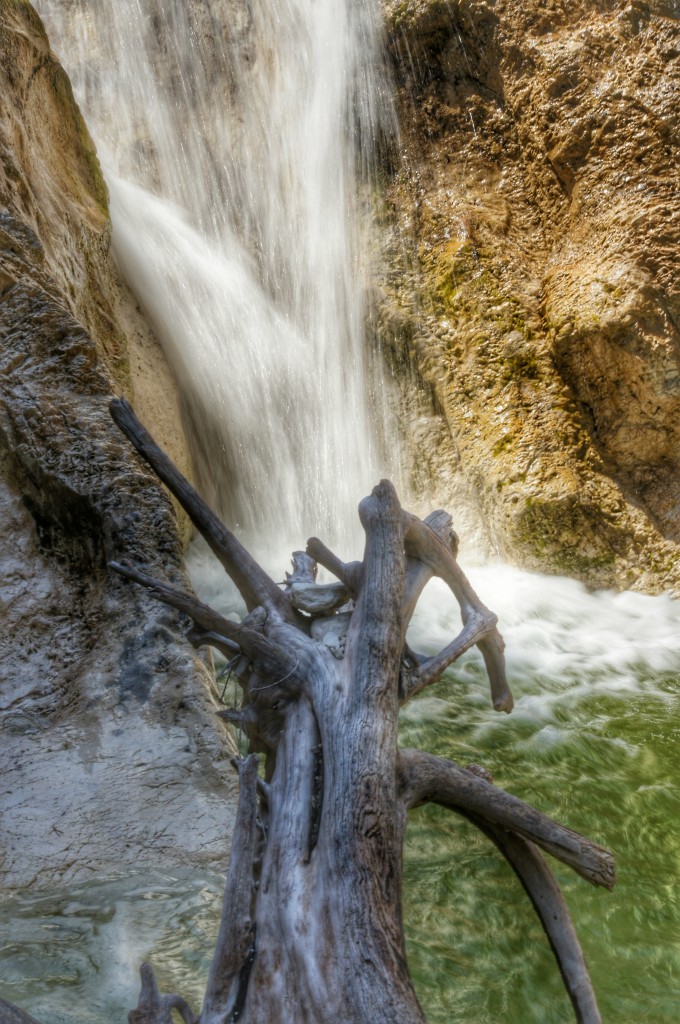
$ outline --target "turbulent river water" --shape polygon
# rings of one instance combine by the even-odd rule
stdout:
[[[72,79],[99,148],[111,192],[115,248],[119,261],[163,343],[181,383],[205,486],[230,520],[269,552],[300,544],[310,532],[350,545],[357,500],[381,473],[394,473],[381,442],[382,387],[364,351],[359,201],[377,131],[389,130],[390,102],[375,71],[379,42],[378,16],[369,3],[211,0],[120,0],[107,6],[93,0],[40,0],[37,6]],[[680,707],[680,603],[669,598],[588,593],[574,581],[532,575],[501,565],[485,565],[469,573],[481,596],[499,615],[517,707],[510,718],[492,712],[480,660],[472,652],[402,715],[402,741],[458,760],[484,763],[499,784],[614,850],[618,859],[619,886],[609,895],[558,868],[608,1024],[669,1024],[680,1018]],[[160,864],[157,873],[106,879],[57,892],[8,896],[0,900],[0,976],[3,994],[48,1024],[114,1024],[136,1003],[138,963],[152,958],[164,987],[199,1001],[217,925],[222,878],[207,873],[166,874]],[[567,1022],[573,1017],[547,944],[519,885],[486,839],[445,811],[416,811],[407,834],[404,895],[409,958],[430,1022]],[[445,593],[430,585],[411,629],[413,645],[432,651],[451,639],[455,616]],[[215,580],[198,550],[192,558],[196,582],[205,593],[214,592]]]

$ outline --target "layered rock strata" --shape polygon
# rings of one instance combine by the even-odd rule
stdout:
[[[679,582],[680,502],[680,206],[677,113],[680,96],[680,9],[676,2],[523,3],[518,0],[387,0],[389,47],[397,81],[401,133],[379,231],[388,268],[375,301],[379,330],[400,369],[413,370],[423,396],[409,395],[411,447],[421,471],[417,486],[466,499],[483,512],[485,547],[530,568],[572,574],[595,586],[677,587]]]
[[[0,0],[0,355],[0,715],[2,775],[0,790],[0,885],[51,885],[133,867],[206,863],[225,856],[233,809],[229,742],[214,716],[211,675],[184,637],[186,623],[107,571],[108,559],[131,557],[156,573],[183,584],[181,525],[166,495],[109,420],[108,403],[113,392],[131,395],[142,417],[180,464],[187,465],[174,385],[156,345],[109,258],[107,195],[97,159],[65,74],[52,54],[40,20],[27,2]]]

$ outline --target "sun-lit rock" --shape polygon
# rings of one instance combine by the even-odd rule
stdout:
[[[399,88],[401,164],[389,183],[381,233],[391,272],[375,305],[379,328],[399,364],[413,366],[446,421],[441,458],[431,451],[429,434],[410,443],[414,456],[429,467],[420,485],[481,507],[487,523],[482,545],[530,568],[571,573],[595,585],[678,586],[680,529],[680,300],[678,267],[680,208],[677,186],[677,66],[680,44],[677,4],[645,2],[607,4],[468,0],[452,3],[387,0],[388,40]],[[428,415],[431,402],[426,393],[409,415]]]

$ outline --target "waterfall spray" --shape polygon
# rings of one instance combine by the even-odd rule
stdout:
[[[358,500],[389,467],[379,449],[375,424],[371,422],[357,201],[358,179],[370,164],[376,133],[385,121],[385,91],[379,89],[380,20],[372,4],[262,0],[247,5],[236,0],[125,0],[104,6],[93,0],[43,0],[38,4],[95,139],[110,190],[114,253],[161,342],[178,379],[202,491],[245,536],[276,547],[317,532],[344,541]]]

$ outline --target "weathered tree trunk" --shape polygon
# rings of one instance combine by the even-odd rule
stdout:
[[[553,946],[579,1021],[594,1024],[600,1020],[583,957],[561,895],[537,847],[542,847],[596,884],[612,887],[614,876],[611,854],[501,791],[480,775],[428,754],[398,749],[397,726],[399,705],[439,678],[448,665],[474,644],[481,648],[489,675],[494,707],[509,712],[512,707],[495,616],[481,604],[456,562],[456,540],[449,515],[437,511],[424,522],[402,511],[392,484],[383,480],[358,507],[367,542],[362,563],[344,564],[316,539],[294,557],[294,570],[283,590],[275,585],[154,444],[125,401],[112,402],[112,416],[145,459],[179,499],[240,590],[250,614],[239,625],[127,563],[111,567],[193,618],[195,644],[210,643],[229,655],[243,691],[242,706],[223,715],[243,728],[253,753],[264,754],[264,778],[258,779],[256,757],[240,762],[241,792],[220,931],[199,1024],[339,1024],[413,1024],[424,1021],[406,963],[401,914],[402,848],[408,808],[431,800],[464,814],[491,838],[510,862],[535,905]],[[423,587],[434,574],[445,580],[461,605],[462,630],[440,654],[425,659],[405,644],[406,629]],[[176,1005],[187,1022],[195,1019],[179,997],[161,996],[146,966],[142,998],[129,1019],[137,1024],[162,1024]],[[340,583],[319,587],[315,582],[317,561],[333,571]]]

